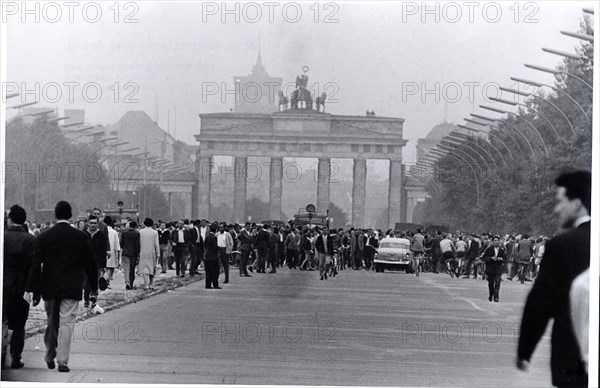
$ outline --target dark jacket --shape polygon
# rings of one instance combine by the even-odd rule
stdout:
[[[319,235],[316,240],[315,245],[315,247],[316,251],[322,254],[333,255],[333,242],[331,236],[328,236],[326,242],[327,240],[327,247],[325,247],[324,238],[323,240],[323,235]]]
[[[560,386],[565,385],[576,385],[587,386],[587,378],[571,321],[569,295],[571,284],[575,277],[587,269],[590,264],[590,222],[586,222],[577,228],[555,237],[547,241],[544,256],[541,262],[538,276],[528,296],[523,313],[518,348],[518,358],[526,360],[530,360],[535,348],[545,331],[550,319],[554,319],[551,341],[551,358],[552,384]]]
[[[189,243],[192,244],[197,244],[200,226],[197,227],[195,226],[193,227],[187,231],[189,235]],[[199,240],[200,238],[200,245],[204,246],[204,240],[200,234]]]
[[[472,239],[470,245],[466,254],[466,259],[475,259],[479,256],[480,250],[480,244],[478,240],[477,240]]]
[[[252,240],[248,232],[244,229],[243,231],[242,229],[238,235],[238,238],[240,242],[240,250],[246,251],[251,249],[252,241]]]
[[[441,236],[435,236],[435,237],[431,239],[432,255],[432,257],[436,258],[437,257],[441,257],[442,253],[440,245],[441,240],[442,240]]]
[[[23,315],[18,311],[28,310],[27,302],[22,298],[27,288],[27,280],[33,260],[34,252],[34,245],[35,237],[24,230],[21,225],[11,225],[5,229],[4,235],[3,264],[3,286],[2,309],[3,313],[8,319],[9,325],[12,329],[13,325],[18,323],[14,321]],[[27,315],[23,316],[26,320]]]
[[[217,238],[214,233],[210,232],[206,235],[205,246],[205,261],[212,261],[217,262],[219,259],[219,250],[218,245]]]
[[[261,229],[258,233],[256,237],[255,245],[258,250],[261,250],[268,251],[270,247],[270,234],[267,230]]]
[[[482,262],[483,260],[486,264],[485,274],[496,275],[502,273],[503,265],[506,261],[506,252],[502,246],[498,247],[498,256],[496,256],[502,260],[491,260],[495,255],[495,248],[493,244],[490,244],[484,252],[482,258]]]
[[[166,230],[162,231],[159,229],[157,230],[159,237],[159,244],[162,245],[169,244],[171,233],[169,229],[164,229]]]
[[[126,228],[121,234],[120,238],[120,243],[122,251],[121,255],[127,257],[131,257],[135,258],[139,256],[140,252],[140,236],[139,232],[135,229],[131,228]]]
[[[94,253],[94,257],[96,258],[97,266],[99,269],[106,268],[107,258],[106,243],[107,237],[102,231],[98,230],[93,236],[89,231],[86,231],[91,240],[92,244],[92,248]]]
[[[190,245],[192,241],[196,240],[192,240],[190,231],[189,231],[184,228],[183,230],[184,238],[184,244],[189,245]],[[180,244],[178,237],[179,233],[179,229],[176,229],[171,232],[171,240],[175,245]]]
[[[98,269],[92,248],[91,240],[85,232],[76,229],[64,222],[59,222],[54,226],[40,233],[36,239],[34,256],[27,286],[27,290],[34,293],[34,299],[39,300],[40,293],[44,300],[59,299],[65,299],[82,300],[82,285],[84,281],[84,274],[87,275],[92,293],[97,292]]]

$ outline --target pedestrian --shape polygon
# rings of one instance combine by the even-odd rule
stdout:
[[[438,230],[436,233],[435,237],[431,239],[432,259],[432,265],[433,273],[438,273],[441,265],[442,258],[442,254],[440,246],[440,242],[442,241],[442,233]]]
[[[295,228],[291,228],[290,232],[287,236],[285,241],[286,257],[286,261],[289,269],[295,268],[296,264],[296,259],[298,247],[298,242],[296,238],[297,232]]]
[[[326,266],[331,260],[331,256],[333,253],[333,248],[332,241],[328,235],[328,230],[326,229],[322,231],[318,228],[317,229],[318,236],[315,243],[315,247],[318,257],[318,263],[320,279],[323,280],[323,279],[327,280],[327,275]]]
[[[36,240],[36,249],[27,288],[33,295],[33,306],[37,306],[40,301],[40,297],[44,299],[44,306],[47,316],[47,326],[44,338],[46,350],[45,360],[48,369],[54,369],[56,357],[59,372],[69,372],[68,366],[71,340],[74,335],[73,331],[79,304],[82,297],[81,290],[85,274],[89,281],[91,300],[95,303],[97,292],[98,269],[90,238],[83,232],[71,227],[67,221],[73,216],[70,204],[65,201],[59,201],[55,208],[56,225],[40,233]]]
[[[109,238],[109,245],[111,249],[111,254],[108,256],[106,264],[106,270],[105,277],[107,281],[107,288],[110,288],[110,283],[113,279],[114,271],[119,265],[119,262],[121,250],[118,232],[114,230],[114,222],[110,216],[105,216],[103,221],[107,226],[107,230]]]
[[[469,240],[468,246],[465,258],[466,262],[465,267],[466,272],[464,278],[469,279],[471,271],[471,266],[474,262],[479,256],[480,248],[480,240],[474,232]],[[474,278],[477,279],[477,270],[476,266],[473,266],[474,274]]]
[[[270,269],[269,273],[276,273],[276,267],[277,269],[279,258],[278,260],[279,252],[278,254],[279,248],[279,239],[280,241],[279,229],[278,227],[274,227],[269,239],[269,261]]]
[[[500,241],[500,236],[494,236],[492,240],[492,244],[487,247],[482,256],[482,261],[486,263],[486,267],[485,271],[488,282],[488,288],[489,294],[488,298],[489,302],[499,302],[499,295],[503,265],[506,260],[506,252]]]
[[[177,229],[171,232],[171,241],[175,258],[175,266],[176,276],[183,278],[185,277],[185,256],[191,244],[191,238],[190,234],[184,227],[184,220],[179,220],[177,224]]]
[[[211,224],[205,240],[205,271],[206,275],[205,284],[205,289],[221,289],[218,282],[219,274],[219,250],[217,238],[215,234],[217,230],[217,224]]]
[[[160,258],[159,260],[161,268],[161,273],[164,274],[167,272],[168,258],[168,248],[170,245],[170,231],[166,227],[166,223],[163,221],[159,221],[159,227],[158,231],[159,238]]]
[[[574,332],[569,305],[569,294],[573,280],[590,266],[591,173],[587,171],[576,171],[562,174],[556,180],[556,204],[553,212],[558,215],[559,225],[563,232],[546,242],[544,256],[540,264],[539,274],[527,298],[521,322],[516,365],[521,370],[527,370],[530,359],[547,326],[550,319],[554,319],[551,338],[551,360],[552,382],[554,386],[588,386],[588,374]]]
[[[153,284],[154,276],[156,272],[158,258],[160,257],[160,252],[158,232],[152,228],[154,221],[150,218],[144,218],[144,228],[139,231],[140,237],[140,256],[138,270],[143,276],[144,280],[144,290],[154,290]]]
[[[137,222],[134,220],[130,220],[126,229],[121,232],[120,244],[122,249],[122,263],[126,290],[134,289],[135,273],[135,268],[136,268],[140,252],[140,235],[137,229]]]
[[[24,365],[21,359],[25,338],[25,326],[29,311],[29,301],[24,298],[27,285],[27,280],[33,261],[35,237],[23,227],[27,217],[26,211],[18,205],[13,205],[9,210],[6,227],[4,233],[3,262],[2,325],[2,356],[1,365],[3,370],[6,362],[6,351],[10,342],[11,369],[21,369]],[[12,335],[8,333],[12,329]]]
[[[201,222],[202,221],[198,220],[193,221],[193,226],[189,230],[190,241],[189,244],[190,254],[191,260],[189,272],[190,276],[194,276],[198,274],[198,268],[200,264],[204,258],[204,238],[202,234],[201,227]]]
[[[91,239],[93,252],[97,265],[97,282],[100,286],[100,279],[103,278],[102,282],[106,287],[108,283],[104,275],[107,263],[107,258],[110,252],[106,250],[107,245],[110,249],[110,244],[108,241],[108,229],[106,234],[100,231],[98,226],[100,221],[96,216],[93,215],[88,218],[88,230],[86,231]],[[86,308],[90,307],[90,296],[91,292],[90,285],[90,278],[83,282],[84,296],[84,307]],[[104,286],[99,288],[103,290]]]
[[[225,284],[229,283],[229,259],[232,249],[233,245],[233,241],[231,235],[226,230],[226,224],[221,224],[218,231],[217,238],[217,244],[219,248],[219,261],[220,265],[223,269],[224,276],[225,278],[223,283]]]
[[[270,242],[270,234],[268,231],[269,225],[266,224],[261,227],[256,236],[255,242],[255,246],[257,250],[258,258],[258,266],[257,273],[266,273],[265,266],[269,256]]]
[[[238,235],[239,245],[241,254],[240,257],[239,271],[240,277],[252,277],[248,273],[248,260],[250,255],[251,245],[251,237],[247,229],[251,226],[247,222],[241,229]]]

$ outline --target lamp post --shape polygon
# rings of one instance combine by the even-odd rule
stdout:
[[[457,126],[473,131],[477,133],[481,133],[491,137],[493,136],[495,138],[502,144],[509,154],[513,160],[516,160],[510,149],[502,139],[501,137],[493,133],[480,130],[474,128],[461,125]],[[469,118],[464,118],[465,121],[471,123],[484,127],[488,125],[488,124],[482,123],[475,120],[467,119]],[[502,132],[511,138],[519,147],[519,144],[508,132]],[[499,131],[499,128],[492,125],[488,126],[498,129]]]
[[[586,112],[583,108],[571,95],[564,91],[551,85],[542,83],[521,78],[517,77],[510,77],[510,79],[516,82],[527,84],[533,86],[540,88],[544,86],[548,87],[556,92],[564,95],[574,103],[582,112],[586,118],[587,121],[590,122],[589,118]]]
[[[502,122],[505,124],[515,131],[521,135],[527,144],[530,150],[532,157],[533,161],[537,164],[537,161],[536,154],[530,141],[524,134],[523,132],[509,123],[505,121]],[[498,120],[483,115],[475,114],[469,114],[473,117],[483,120],[488,121],[491,123],[494,123]]]
[[[567,141],[563,139],[562,139],[559,134],[556,128],[551,121],[546,118],[543,114],[534,108],[520,102],[516,101],[512,101],[504,99],[493,97],[488,96],[489,99],[495,102],[496,102],[513,106],[521,106],[531,110],[546,121],[550,126],[553,130],[558,140]]]
[[[534,130],[539,137],[542,142],[542,143],[544,150],[545,155],[548,156],[548,150],[545,142],[541,134],[533,124],[526,119],[520,115],[515,113],[500,109],[493,107],[483,105],[479,105],[481,108],[499,113],[503,114],[512,115],[516,117],[518,117],[526,123]]]
[[[541,66],[529,64],[524,64],[525,67],[544,72],[549,73],[550,73],[556,76],[558,75],[562,75],[564,81],[564,75],[567,75],[579,81],[583,84],[588,88],[593,91],[593,86],[580,77],[572,73],[556,69],[549,68]]]
[[[483,151],[489,156],[491,160],[495,162],[495,160],[490,152],[476,141],[473,136],[468,135],[455,131],[451,131],[448,137],[464,142],[468,142],[476,146]],[[492,144],[492,148],[499,154],[502,161],[506,167],[506,162],[502,154]],[[468,127],[457,125],[463,128],[468,128]]]
[[[506,161],[502,152],[490,142],[484,139],[484,143],[487,144],[493,148],[498,154],[502,160],[504,165],[507,166]],[[491,135],[483,131],[474,129],[469,127],[465,125],[457,124],[458,127],[472,132],[479,133],[483,133],[491,136]],[[478,136],[468,135],[461,133],[456,133],[456,136],[461,137],[468,139],[473,137],[478,138],[482,138]],[[500,139],[500,141],[504,146],[513,160],[514,160],[514,157],[512,157],[512,154],[506,145]]]

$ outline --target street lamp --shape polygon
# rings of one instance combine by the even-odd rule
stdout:
[[[594,37],[590,35],[572,32],[566,31],[562,31],[561,29],[560,33],[567,36],[582,40],[585,40],[593,43],[594,39]]]
[[[512,115],[520,118],[532,128],[537,134],[541,140],[544,148],[545,155],[548,156],[548,150],[545,142],[541,134],[533,124],[526,119],[520,115],[515,113],[500,109],[497,108],[484,105],[479,105],[481,108],[492,111],[502,114]]]
[[[449,146],[450,147],[454,146],[458,147],[462,146],[466,146],[472,151],[480,158],[484,161],[488,170],[492,170],[491,166],[486,158],[478,151],[473,147],[472,146],[468,146],[467,143],[464,143],[460,141],[454,140],[451,139],[446,136],[440,142],[441,145]],[[493,162],[495,167],[497,168],[497,166],[495,162],[496,161],[492,159]]]
[[[563,111],[557,106],[549,100],[547,99],[532,93],[526,93],[515,89],[503,87],[499,87],[500,90],[510,92],[517,95],[524,96],[525,98],[530,97],[543,101],[550,105],[558,111],[567,122],[571,128],[574,135],[576,133],[573,124],[564,111]]]
[[[522,83],[531,85],[540,88],[544,86],[548,87],[555,91],[564,95],[568,98],[575,104],[576,104],[582,112],[586,118],[588,122],[590,121],[588,116],[586,112],[583,108],[571,95],[564,91],[551,85],[542,83],[521,78],[515,77],[510,77],[511,80]]]
[[[513,106],[521,106],[530,109],[546,121],[551,127],[554,131],[557,138],[563,140],[558,133],[557,129],[556,128],[551,121],[546,118],[543,114],[534,108],[522,103],[517,101],[513,101],[499,98],[488,96],[489,99],[496,102]]]
[[[488,136],[492,136],[498,140],[505,148],[508,152],[513,160],[516,160],[510,149],[502,139],[501,137],[496,134],[492,132],[485,131],[479,130],[474,128],[461,125],[458,126],[471,131],[478,132],[484,134]],[[502,129],[493,125],[479,122],[468,118],[464,118],[465,121],[471,123],[484,127],[488,126],[493,128],[499,131]],[[512,136],[511,134],[506,131],[501,132],[505,133],[519,147],[520,145]]]
[[[524,134],[521,130],[506,121],[503,121],[503,123],[521,135],[529,147],[534,163],[537,163],[537,160],[535,152],[532,145],[530,141]],[[498,120],[483,115],[471,113],[470,116],[493,123],[497,122]]]
[[[496,146],[495,146],[490,142],[484,139],[481,139],[485,142],[483,143],[492,147],[498,154],[502,160],[505,167],[507,165],[504,156]],[[478,138],[482,138],[478,136],[467,135],[462,133],[455,132],[451,132],[451,134],[453,134],[458,137],[461,137],[467,139],[474,138]],[[458,127],[467,130],[477,133],[487,133],[483,131],[477,130],[464,125],[458,124],[457,125]],[[504,144],[502,141],[502,143],[508,151],[508,148]],[[512,155],[509,150],[509,154],[510,154],[512,158]],[[479,145],[476,140],[475,143]]]
[[[573,74],[569,72],[559,70],[541,66],[529,64],[524,64],[525,67],[544,72],[549,73],[550,73],[556,76],[559,75],[567,75],[574,78],[582,83],[591,90],[593,91],[593,86],[580,77]],[[563,79],[564,81],[564,76]]]
[[[472,139],[472,137],[455,131],[451,131],[449,135],[445,137],[453,140],[462,144],[467,144],[475,146],[484,151],[484,152],[497,167],[495,160],[489,151]],[[506,164],[502,155],[500,155],[505,166]]]
[[[543,51],[553,54],[572,59],[580,60],[585,61],[592,61],[589,58],[575,54],[558,50],[547,48],[542,48]]]

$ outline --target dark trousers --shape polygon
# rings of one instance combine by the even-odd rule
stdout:
[[[13,362],[16,362],[20,360],[24,346],[25,338],[25,327],[29,312],[29,304],[22,298],[20,298],[11,302],[15,304],[10,312],[4,310],[3,325],[3,330],[5,324],[9,330],[13,331],[10,340],[10,354]],[[2,351],[3,359],[5,355],[4,354],[6,343],[4,343],[5,339],[3,338]]]
[[[248,260],[250,252],[249,250],[241,250],[241,252],[239,268],[240,275],[246,275],[248,274],[248,270],[247,268],[248,264]]]
[[[185,274],[185,253],[187,248],[186,248],[185,244],[178,244],[173,248],[174,252],[176,271],[176,275],[178,276],[181,274]]]
[[[268,259],[269,254],[269,250],[264,248],[259,248],[258,250],[257,248],[258,254],[258,262],[257,264],[258,270],[265,271],[266,265],[266,263]]]
[[[229,278],[229,256],[226,252],[226,248],[219,247],[219,258],[220,264],[223,268],[224,275],[225,277],[225,281],[228,282]]]
[[[475,258],[473,257],[467,257],[465,260],[465,274],[466,276],[470,276],[471,272],[471,267]],[[475,270],[474,273],[475,277],[477,274],[477,273]]]
[[[86,274],[84,277],[83,289],[84,291],[84,299],[85,303],[90,301],[90,297],[91,291],[89,280]],[[99,280],[102,275],[104,271],[104,268],[100,268],[99,267],[97,276],[98,276],[97,280]],[[135,273],[134,271],[134,275],[135,277]],[[133,282],[130,283],[133,284]]]
[[[436,253],[432,254],[432,270],[434,273],[438,273],[440,268],[441,254],[442,253]]]
[[[271,245],[269,252],[269,256],[268,262],[271,267],[271,271],[276,271],[276,270],[278,263],[278,252],[277,245]]]
[[[219,261],[205,261],[205,270],[206,274],[205,287],[219,287],[218,279],[219,277]]]
[[[288,249],[286,252],[286,260],[289,268],[291,269],[296,267],[296,260],[297,252],[296,250]]]
[[[362,267],[362,261],[363,251],[357,248],[354,252],[354,259],[355,269],[358,269]]]
[[[501,282],[501,273],[497,274],[488,274],[490,273],[486,274],[488,280],[489,296],[491,296],[495,298],[499,298],[499,294]]]
[[[194,274],[197,273],[197,270],[203,258],[203,253],[202,255],[203,250],[200,244],[196,243],[194,243],[191,248],[191,261],[189,271],[190,274]]]

